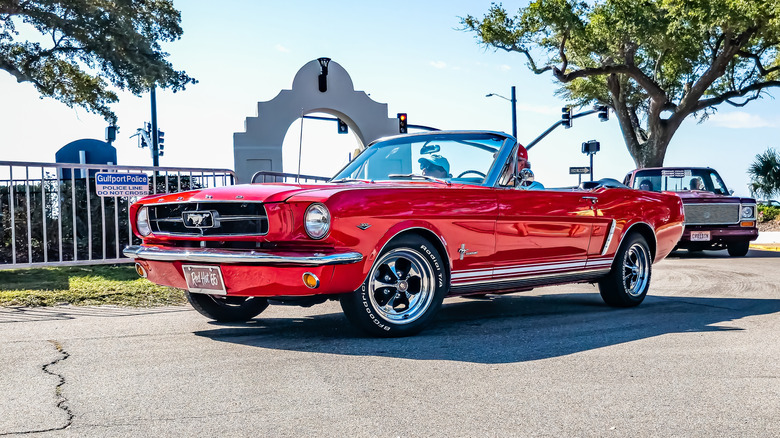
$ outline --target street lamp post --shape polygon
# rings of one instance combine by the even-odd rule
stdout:
[[[508,101],[512,104],[512,135],[517,139],[517,116],[516,105],[517,101],[516,96],[516,87],[512,85],[511,90],[511,99],[495,93],[490,93],[485,96],[489,97],[493,96],[501,98]]]

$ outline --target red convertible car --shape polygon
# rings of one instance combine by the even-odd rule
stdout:
[[[144,244],[125,248],[124,254],[135,259],[139,274],[158,284],[185,289],[191,305],[202,314],[217,321],[250,320],[272,303],[310,305],[337,298],[350,322],[375,336],[404,336],[419,332],[433,319],[445,296],[512,293],[539,286],[578,282],[598,283],[602,298],[610,306],[627,307],[640,305],[649,289],[652,264],[667,256],[681,237],[684,217],[680,198],[672,194],[634,191],[613,180],[591,183],[588,187],[524,191],[524,183],[533,177],[528,169],[516,170],[526,150],[509,135],[492,132],[436,132],[397,136],[374,142],[326,184],[250,184],[147,197],[132,206],[133,228]]]

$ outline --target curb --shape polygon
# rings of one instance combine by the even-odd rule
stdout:
[[[780,244],[751,244],[750,247],[751,250],[774,251],[776,251],[780,252]]]

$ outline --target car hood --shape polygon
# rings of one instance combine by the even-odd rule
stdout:
[[[755,200],[748,198],[743,198],[732,196],[721,195],[706,191],[681,191],[679,192],[670,192],[679,196],[682,200],[684,204],[703,203],[755,203]]]
[[[147,196],[140,201],[145,204],[156,203],[234,201],[238,200],[267,203],[284,202],[295,195],[309,194],[319,197],[326,198],[342,191],[417,187],[418,188],[455,188],[462,187],[462,185],[445,185],[440,183],[426,182],[380,182],[378,183],[352,183],[308,185],[300,184],[270,184],[266,183],[258,184],[248,184],[188,191],[184,192]]]

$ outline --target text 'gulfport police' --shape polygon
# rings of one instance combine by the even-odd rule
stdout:
[[[101,173],[96,173],[96,183],[101,184],[112,184],[131,185],[148,184],[148,176],[143,174],[123,174]]]

